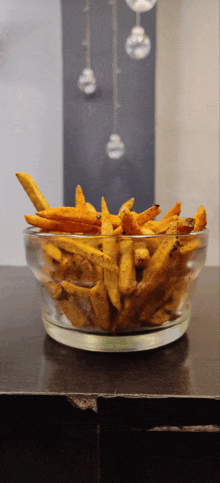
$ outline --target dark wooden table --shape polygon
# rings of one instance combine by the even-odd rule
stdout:
[[[179,340],[162,348],[133,353],[96,353],[74,349],[57,343],[45,333],[40,316],[40,296],[38,286],[33,275],[27,267],[0,267],[1,299],[0,335],[1,365],[0,399],[2,420],[1,431],[2,446],[0,468],[1,481],[14,483],[21,472],[24,481],[29,477],[30,468],[35,468],[31,479],[35,482],[102,482],[159,481],[164,471],[171,482],[182,481],[199,483],[206,481],[219,483],[220,479],[218,454],[220,442],[205,444],[203,437],[219,437],[220,418],[219,413],[220,382],[219,376],[219,269],[215,267],[205,267],[200,275],[193,305],[191,322],[186,334]],[[198,435],[196,453],[192,441],[192,431]],[[198,463],[196,467],[190,463],[192,450]],[[187,443],[182,438],[184,432],[184,438],[191,436]],[[166,443],[169,430],[169,445]],[[157,451],[161,444],[162,451]],[[131,451],[133,456],[128,458]]]

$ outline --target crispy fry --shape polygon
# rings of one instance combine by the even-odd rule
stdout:
[[[87,202],[86,203],[86,210],[94,213],[98,213],[97,212],[95,208],[91,203]]]
[[[193,218],[194,218],[195,222],[195,225],[193,231],[201,231],[206,227],[207,221],[207,217],[205,208],[201,205],[198,209],[196,213]]]
[[[141,225],[142,225],[151,220],[156,216],[161,213],[161,210],[159,209],[159,205],[153,205],[153,206],[143,212],[138,214],[135,219],[138,224]]]
[[[21,184],[35,207],[38,211],[48,209],[50,208],[50,206],[40,191],[38,187],[31,176],[29,175],[30,174],[17,172],[16,175]]]
[[[70,234],[77,234],[81,232],[83,233],[98,234],[100,233],[100,227],[94,225],[83,223],[77,222],[63,221],[57,221],[30,215],[25,215],[24,217],[27,223],[33,226],[39,227],[45,231],[51,231],[67,232]]]
[[[87,288],[72,284],[72,283],[66,281],[62,281],[61,284],[61,285],[68,294],[71,294],[76,295],[83,298],[89,298],[90,294],[90,290],[91,289]]]
[[[68,300],[64,299],[56,301],[56,303],[57,307],[61,310],[74,327],[80,328],[84,325],[85,321],[84,312],[83,314],[82,308],[76,297],[72,296],[70,296]]]
[[[121,254],[119,266],[119,289],[122,294],[129,295],[135,291],[136,285],[136,276],[134,260],[133,249],[133,240],[128,238],[120,241],[120,252]]]
[[[180,304],[186,293],[187,285],[187,281],[183,280],[179,283],[177,283],[176,287],[167,301],[151,316],[150,320],[150,324],[159,326],[166,322],[178,317],[178,309]]]
[[[195,224],[195,220],[192,218],[183,218],[176,221],[172,222],[171,222],[169,227],[166,231],[167,234],[177,233],[190,233],[193,229]]]
[[[181,211],[181,202],[177,202],[165,215],[160,221],[162,222],[163,221],[166,219],[176,215],[179,216]]]
[[[106,268],[114,273],[118,273],[118,267],[114,260],[109,256],[97,249],[89,246],[77,240],[73,239],[67,239],[64,237],[58,237],[54,240],[54,244],[60,248],[67,251],[71,253],[75,253],[81,255],[87,259],[91,262],[99,265],[104,268]]]
[[[45,284],[45,287],[47,291],[51,297],[51,298],[56,300],[57,299],[62,298],[63,292],[61,284],[58,282],[50,282]]]
[[[80,280],[84,286],[85,285],[90,286],[95,284],[96,282],[96,275],[95,270],[93,266],[89,260],[84,259],[81,263],[79,268],[81,273],[80,276]]]
[[[60,262],[62,258],[62,254],[60,250],[52,244],[50,243],[45,243],[43,246],[43,248],[47,255],[52,259],[57,260],[55,261]]]
[[[148,261],[150,257],[149,250],[146,248],[136,248],[134,252],[135,262],[135,266],[138,267],[143,267],[146,265],[147,259]]]
[[[120,209],[119,208],[118,216],[120,217],[122,216],[124,212],[124,208],[128,209],[130,211],[132,210],[135,199],[133,198],[130,199],[122,205]]]
[[[115,236],[105,236],[108,235],[113,235],[113,227],[110,218],[110,214],[107,207],[104,197],[103,196],[101,201],[102,207],[102,219],[101,234],[104,235],[103,240],[103,251],[107,256],[111,256],[117,264],[117,244]],[[118,273],[110,272],[108,269],[104,269],[104,283],[106,287],[109,297],[113,305],[120,311],[121,306],[120,295],[118,284]]]
[[[121,217],[121,225],[122,229],[126,234],[127,235],[143,235],[154,234],[152,230],[147,229],[140,226],[139,225],[136,220],[137,220],[137,216],[135,216],[133,212],[131,212],[125,207],[123,213]]]
[[[77,185],[75,192],[75,207],[80,210],[85,211],[86,209],[86,203],[84,195],[82,189],[80,185]]]
[[[107,292],[103,283],[99,281],[90,291],[90,298],[95,315],[95,326],[98,328],[108,331],[110,328],[110,308],[107,295]]]
[[[63,221],[61,220],[68,221],[82,223],[93,225],[101,226],[101,213],[95,213],[91,211],[86,211],[82,213],[78,208],[74,207],[59,207],[57,208],[52,208],[42,211],[37,212],[38,217],[39,216],[50,220]],[[113,228],[117,228],[121,222],[121,218],[117,215],[110,215],[111,220]]]
[[[118,235],[122,235],[123,230],[121,226],[122,225],[119,226],[113,230],[113,235],[120,236]]]
[[[150,221],[142,226],[150,229],[156,234],[164,234],[169,228],[171,223],[175,221],[176,223],[178,219],[178,217],[179,216],[175,215],[168,218],[165,218],[162,222],[162,220],[158,222],[156,221]],[[174,226],[176,226],[175,223]]]

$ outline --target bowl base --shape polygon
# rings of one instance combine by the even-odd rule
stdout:
[[[42,317],[43,323],[47,334],[58,342],[74,348],[98,352],[128,352],[149,350],[163,346],[173,342],[181,337],[186,331],[188,327],[191,314],[189,309],[184,317],[180,317],[173,326],[166,328],[160,327],[156,330],[144,332],[138,334],[136,333],[128,335],[99,335],[86,332],[71,328],[64,328],[54,324],[43,316]]]

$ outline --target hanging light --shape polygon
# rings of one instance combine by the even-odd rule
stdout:
[[[96,90],[96,81],[93,70],[90,68],[84,68],[78,80],[78,83],[77,83],[80,90],[84,92],[86,94],[91,94],[95,92]]]
[[[136,25],[136,26],[132,28],[130,36],[127,39],[125,43],[125,48],[126,52],[132,59],[136,59],[137,60],[145,58],[150,52],[151,48],[151,42],[149,37],[147,36],[143,27]]]
[[[145,12],[151,10],[155,5],[157,1],[158,0],[125,0],[127,4],[133,11],[138,12]]]

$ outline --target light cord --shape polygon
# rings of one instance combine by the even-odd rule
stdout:
[[[136,26],[140,26],[140,12],[136,12]]]
[[[117,65],[117,47],[118,35],[117,14],[117,0],[112,0],[111,3],[113,7],[112,8],[112,15],[113,37],[113,65],[112,63],[113,69],[113,133],[117,135],[118,129],[118,108],[120,107],[118,101],[118,73],[119,73]]]
[[[83,10],[86,14],[86,39],[84,43],[84,44],[86,47],[86,67],[89,68],[90,68],[91,64],[90,56],[91,46],[91,36],[90,17],[89,13],[90,5],[90,0],[86,0],[86,5]]]

